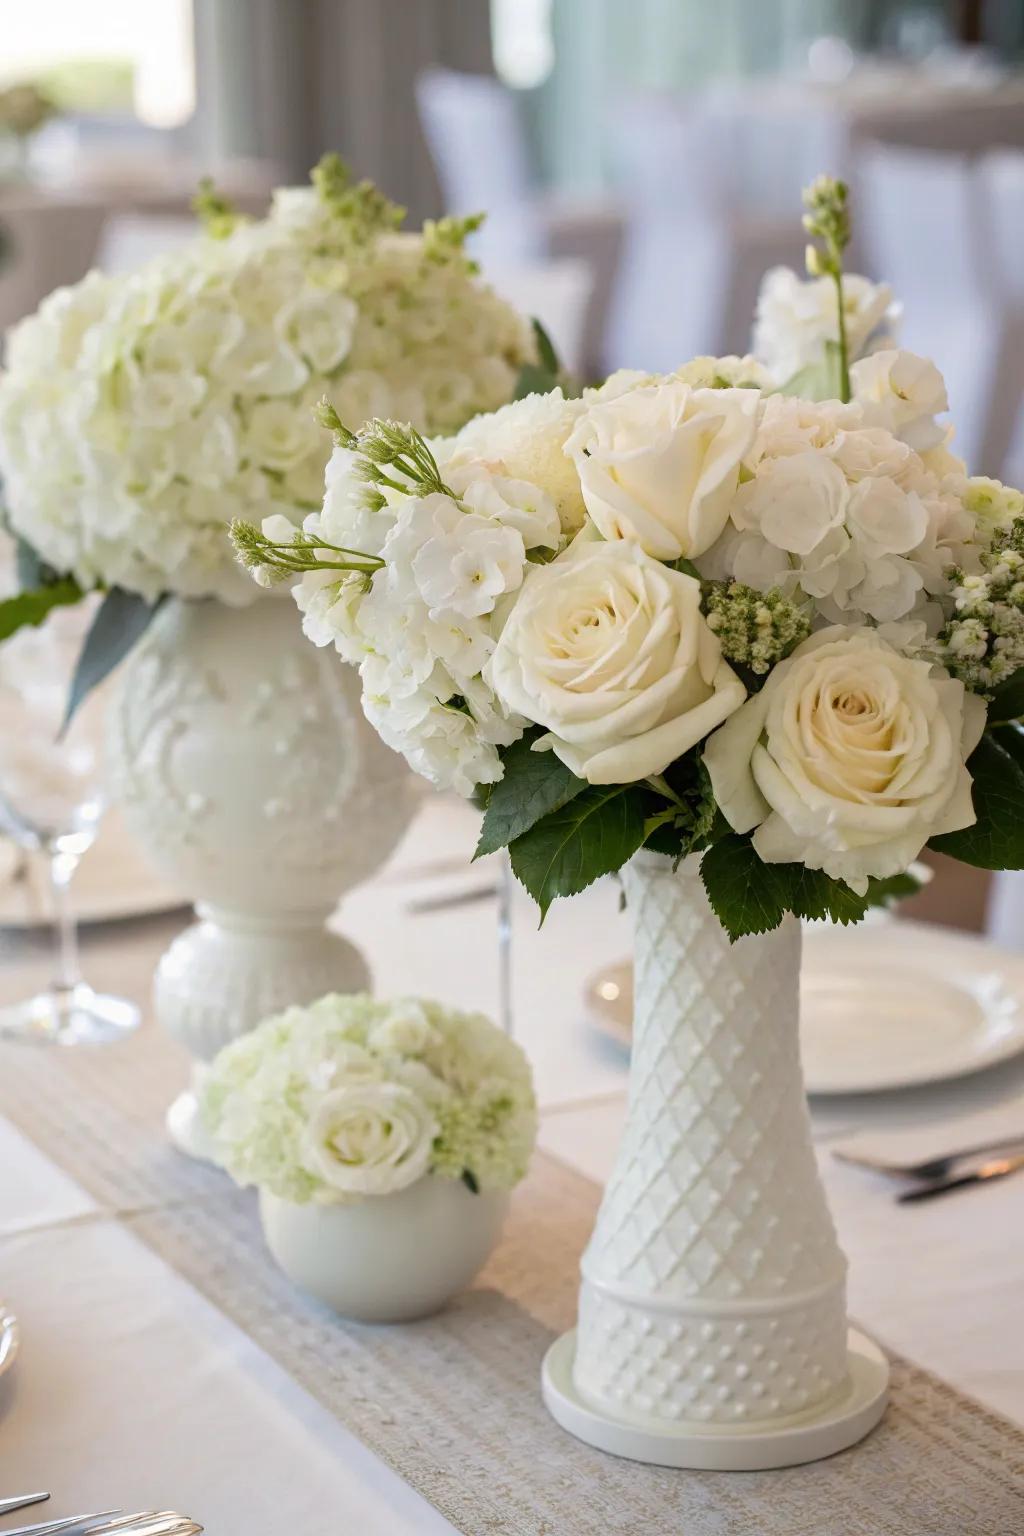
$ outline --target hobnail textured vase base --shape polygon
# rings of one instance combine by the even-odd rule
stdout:
[[[542,1380],[545,1405],[559,1425],[579,1439],[602,1451],[640,1462],[690,1470],[755,1471],[798,1465],[834,1455],[863,1439],[881,1419],[888,1401],[889,1366],[879,1347],[852,1327],[848,1334],[849,1386],[843,1395],[783,1426],[778,1423],[730,1428],[652,1419],[643,1424],[616,1418],[590,1406],[578,1392],[574,1380],[576,1329],[564,1334],[549,1348],[543,1363]]]

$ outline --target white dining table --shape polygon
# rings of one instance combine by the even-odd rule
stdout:
[[[0,1118],[0,1295],[20,1318],[20,1358],[0,1382],[0,1494],[48,1487],[54,1514],[116,1505],[187,1509],[217,1536],[261,1536],[272,1531],[380,1536],[451,1531],[450,1523],[370,1452],[249,1338],[130,1230],[126,1212],[102,1206],[6,1119]],[[811,1112],[825,1180],[850,1268],[850,1313],[882,1342],[1024,1427],[1024,1176],[912,1207],[896,1205],[890,1182],[832,1157],[837,1143],[870,1135],[876,1145],[939,1147],[1024,1126],[1023,1059],[942,1087],[816,1102]],[[533,1060],[541,1109],[540,1146],[598,1182],[607,1175],[624,1117],[626,1052],[596,1029],[585,1008],[584,987],[593,970],[629,952],[628,920],[611,880],[553,911],[542,930],[521,892],[513,904],[514,1032]],[[498,995],[495,895],[502,873],[496,860],[468,867],[478,818],[466,806],[429,800],[405,842],[380,876],[349,896],[337,925],[364,949],[381,992],[421,991],[495,1012]],[[185,919],[180,916],[97,927],[86,934],[83,957],[91,980],[145,1002],[158,953]],[[893,923],[885,932],[894,953],[941,965],[954,953],[986,956],[1024,998],[1024,961],[988,950],[983,941],[917,925]],[[0,942],[0,1002],[40,983],[49,964],[40,938],[8,933]]]

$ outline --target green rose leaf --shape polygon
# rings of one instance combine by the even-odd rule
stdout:
[[[546,394],[558,387],[562,381],[560,363],[552,341],[542,324],[534,317],[532,326],[537,348],[538,364],[525,364],[518,377],[514,399],[519,400],[531,394]]]
[[[95,614],[78,658],[69,693],[62,730],[66,730],[78,708],[89,693],[109,675],[141,638],[164,601],[162,597],[153,604],[148,603],[138,594],[114,588],[107,592]]]
[[[643,844],[645,831],[644,797],[632,786],[589,786],[561,808],[548,814],[510,845],[511,865],[516,876],[538,903],[543,920],[554,898],[577,894],[603,875],[618,871]]]
[[[995,688],[988,710],[988,723],[993,724],[1017,720],[1024,716],[1024,668],[1020,668]]]
[[[778,926],[788,912],[807,920],[826,920],[845,925],[861,921],[869,906],[881,904],[917,890],[917,883],[912,876],[901,875],[889,880],[870,881],[867,895],[859,896],[845,883],[798,863],[768,864],[759,859],[749,838],[732,833],[715,842],[704,855],[699,871],[711,905],[733,942],[744,935],[768,932]]]
[[[523,835],[545,816],[562,807],[587,788],[586,782],[578,778],[550,751],[533,752],[532,745],[542,733],[534,729],[503,752],[504,777],[490,789],[475,858],[499,850]]]
[[[531,321],[541,367],[549,374],[557,377],[561,371],[559,359],[553,343],[546,329],[537,318],[533,317]]]
[[[973,779],[972,799],[977,820],[971,827],[931,839],[929,847],[976,867],[994,870],[1024,868],[1024,739],[1017,727],[1005,727],[985,734],[966,765]]]
[[[0,641],[6,640],[24,626],[39,626],[54,608],[74,604],[85,595],[76,581],[68,576],[48,585],[22,591],[0,602]]]

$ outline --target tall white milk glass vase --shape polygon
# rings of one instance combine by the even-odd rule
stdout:
[[[546,1403],[562,1425],[599,1448],[645,1461],[697,1468],[752,1469],[792,1464],[828,1455],[863,1437],[885,1410],[888,1368],[876,1346],[846,1327],[844,1258],[839,1248],[813,1152],[799,1057],[798,1028],[801,927],[791,916],[775,932],[731,942],[707,902],[694,857],[681,863],[644,850],[622,872],[635,930],[635,1022],[628,1119],[614,1168],[583,1260],[577,1329],[556,1342],[544,1363]]]
[[[361,713],[357,673],[339,666],[334,653],[315,649],[302,634],[299,615],[286,594],[269,593],[241,610],[214,601],[168,600],[122,669],[108,724],[113,786],[133,834],[156,868],[194,899],[198,921],[173,942],[158,964],[154,987],[155,1016],[194,1058],[193,1085],[170,1105],[169,1135],[182,1150],[203,1157],[207,1149],[194,1091],[196,1076],[221,1047],[286,1005],[306,1003],[329,991],[359,991],[369,984],[368,968],[356,947],[324,926],[342,894],[369,876],[388,856],[410,820],[417,799],[412,777],[401,758],[385,747]]]

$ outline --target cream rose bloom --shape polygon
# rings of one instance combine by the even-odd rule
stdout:
[[[630,783],[659,773],[718,726],[743,702],[746,689],[722,657],[719,644],[700,611],[700,583],[649,558],[638,545],[621,541],[607,543],[583,536],[552,564],[532,567],[512,607],[485,675],[506,710],[541,725],[551,732],[536,745],[551,748],[574,774],[594,784]]]
[[[564,450],[574,460],[587,510],[606,540],[634,540],[650,555],[665,561],[696,557],[709,548],[723,531],[738,483],[741,460],[753,441],[760,395],[753,389],[696,389],[677,379],[634,388],[621,396],[595,404],[577,421]]]
[[[414,1183],[428,1171],[438,1125],[431,1110],[419,1095],[398,1083],[359,1081],[326,1093],[312,1114],[307,1130],[306,1159],[308,1166],[333,1192],[350,1197],[389,1195]]]
[[[984,730],[985,706],[979,698],[926,662],[899,654],[875,630],[835,626],[811,636],[771,673],[764,687],[707,742],[704,757],[718,805],[735,832],[754,831],[753,847],[765,863],[798,862],[842,880],[863,895],[870,877],[886,878],[904,871],[930,838],[974,824],[970,776],[964,766]]]

